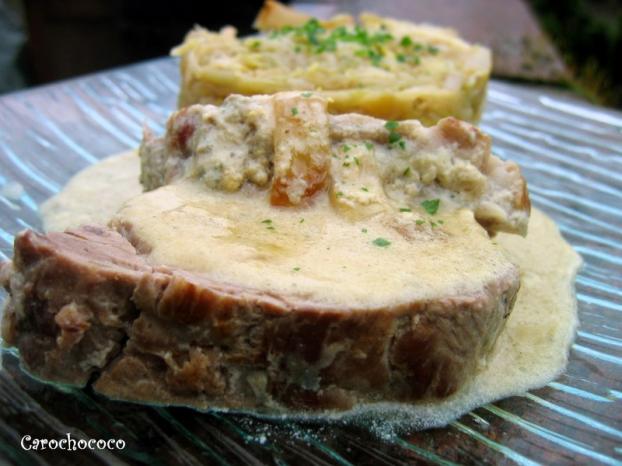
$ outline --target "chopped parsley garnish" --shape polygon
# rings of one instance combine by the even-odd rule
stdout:
[[[308,98],[312,96],[312,92],[304,92],[300,95],[303,96],[301,97]]]
[[[360,162],[358,158],[356,157],[352,158],[354,159],[356,165],[359,166],[360,166]]]
[[[373,244],[379,247],[388,247],[391,243],[390,241],[384,238],[380,237],[378,237],[372,241]]]
[[[366,187],[362,187],[361,190],[365,192],[369,192],[368,188]]]
[[[309,43],[315,45],[319,45],[319,40],[318,35],[324,32],[324,28],[320,24],[318,20],[313,18],[300,27],[302,33],[306,36]]]
[[[402,212],[411,212],[413,211],[409,208],[400,208],[399,211]]]
[[[444,224],[444,221],[443,220],[438,220],[437,223],[442,224],[440,225]]]
[[[393,144],[398,142],[401,140],[401,136],[399,133],[395,132],[390,132],[389,135],[389,143]]]
[[[351,147],[349,145],[345,144],[342,145],[342,150],[343,152],[347,152],[351,150]]]
[[[421,205],[428,214],[433,215],[437,213],[440,203],[440,199],[431,199],[429,200],[424,200],[421,204]]]
[[[261,223],[267,224],[271,224],[272,222],[272,220],[270,219],[264,219],[266,220],[262,220]]]
[[[291,110],[292,115],[294,116],[298,115],[298,111],[297,107],[293,107]]]
[[[430,225],[433,227],[436,227],[437,225],[434,221],[430,221]]]
[[[382,29],[374,32],[368,31],[361,26],[355,26],[352,30],[342,26],[327,31],[316,18],[312,18],[304,24],[298,27],[286,26],[277,31],[274,31],[270,37],[275,38],[284,35],[292,34],[296,42],[306,45],[310,52],[318,54],[335,51],[339,42],[349,42],[358,44],[362,47],[356,54],[370,59],[374,65],[378,65],[383,57],[382,51],[379,47],[379,45],[394,39],[392,35]]]
[[[268,228],[266,229],[271,230],[275,230],[275,227],[271,225],[270,225],[266,227]]]
[[[304,223],[305,219],[303,218],[301,218],[299,222],[300,223]]]
[[[393,146],[398,145],[401,149],[405,149],[405,143],[400,133],[396,131],[399,125],[398,121],[390,120],[385,123],[385,127],[389,132],[388,138],[389,144]]]
[[[355,55],[362,57],[366,57],[370,59],[373,65],[378,66],[383,58],[383,54],[379,51],[371,48],[365,49],[355,52]]]
[[[344,162],[342,165],[345,167],[350,167],[350,163],[348,162]]]
[[[362,233],[366,233],[369,231],[365,228],[362,228]]]
[[[365,147],[369,150],[371,151],[373,149],[374,145],[374,144],[368,141],[365,142]]]
[[[261,43],[259,40],[254,40],[256,41],[252,41],[250,44],[251,49],[256,50],[260,49]]]
[[[351,43],[359,47],[353,54],[362,58],[370,60],[373,65],[380,66],[385,55],[385,43],[389,46],[401,46],[400,53],[396,54],[397,62],[418,64],[419,58],[410,53],[428,53],[433,55],[439,52],[438,48],[432,45],[426,45],[415,42],[408,36],[404,36],[400,39],[394,38],[382,24],[379,29],[367,29],[359,25],[353,28],[342,26],[331,29],[325,29],[317,19],[313,18],[299,26],[286,26],[272,33],[269,38],[276,38],[280,36],[290,35],[294,44],[296,54],[306,48],[308,53],[320,54],[336,51],[340,43]],[[250,45],[253,49],[255,43],[260,41],[254,41]]]
[[[340,191],[336,193],[337,197],[341,197],[343,196],[343,192]]]
[[[421,225],[425,223],[425,222],[426,221],[422,220],[419,219],[418,221],[417,219],[415,223],[418,225]]]
[[[293,271],[300,271],[300,267],[295,267],[294,266]]]
[[[403,175],[404,176],[409,176],[411,172],[411,168],[409,167],[408,167],[404,170]]]

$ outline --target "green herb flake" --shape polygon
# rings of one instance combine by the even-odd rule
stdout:
[[[373,149],[374,145],[374,144],[368,141],[365,142],[365,148],[366,146],[367,150],[371,150],[370,151]]]
[[[347,152],[351,150],[351,147],[349,145],[345,144],[342,145],[342,150],[343,152]]]
[[[412,45],[413,43],[412,39],[408,36],[405,36],[401,39],[400,44],[400,45],[404,47],[408,47]]]
[[[396,130],[399,125],[398,121],[390,120],[385,123],[385,128],[389,131],[388,140],[390,145],[397,145],[404,150],[405,147],[405,143],[402,139],[402,136]]]
[[[444,221],[443,220],[438,220],[437,223],[442,224],[440,225],[444,224]]]
[[[275,230],[275,227],[271,225],[270,225],[266,227],[268,228],[266,229],[271,230]]]
[[[401,136],[399,133],[395,132],[391,132],[390,134],[389,132],[389,137],[388,139],[390,144],[393,144],[398,142],[401,140]]]
[[[431,199],[429,200],[424,200],[421,204],[421,205],[428,214],[432,215],[436,214],[440,205],[440,199]]]
[[[358,166],[362,165],[360,164],[360,160],[356,157],[354,157],[355,164]]]
[[[390,241],[384,238],[380,237],[378,237],[372,241],[372,245],[373,244],[379,247],[384,247],[384,248],[388,247],[391,243]]]
[[[404,63],[406,60],[406,56],[403,54],[396,54],[396,60],[401,63]]]
[[[293,270],[294,271],[296,272],[300,271],[300,267],[294,267]]]
[[[371,61],[374,66],[379,66],[383,57],[381,53],[371,50],[367,53]]]
[[[362,187],[361,190],[365,192],[369,192],[368,188],[366,187]]]
[[[344,162],[342,165],[345,167],[350,167],[351,164],[348,162]]]
[[[258,40],[257,40],[250,42],[250,48],[253,50],[257,50],[260,48],[261,44],[262,43]]]
[[[402,212],[411,212],[413,211],[409,208],[400,208],[399,211]]]
[[[297,45],[295,49],[296,53],[301,50],[301,45],[305,46],[310,53],[318,54],[337,51],[338,42],[348,42],[357,44],[362,48],[354,53],[358,56],[369,59],[374,65],[378,66],[383,58],[383,51],[380,45],[395,38],[385,29],[370,31],[359,25],[349,28],[342,26],[326,30],[317,19],[313,18],[298,27],[288,26],[284,27],[270,35],[271,38],[292,34]]]
[[[338,197],[342,197],[343,196],[343,192],[340,191],[336,193],[337,198]]]
[[[414,222],[418,225],[422,225],[426,222],[423,220],[419,220],[421,219],[415,221],[417,222]]]
[[[311,97],[314,94],[311,92],[303,92],[301,95],[302,97],[307,98]]]
[[[365,228],[362,228],[362,233],[366,233],[369,231]]]
[[[304,223],[305,219],[303,218],[301,218],[299,222],[300,223],[302,223],[300,224]]]
[[[388,120],[384,125],[387,130],[391,131],[396,130],[400,123],[394,120]]]
[[[437,225],[434,221],[430,221],[430,225],[433,227],[437,227]]]
[[[264,219],[266,220],[262,220],[261,223],[267,224],[271,224],[272,222],[272,220],[270,219]]]
[[[434,55],[438,54],[440,50],[438,47],[431,45],[430,44],[427,48],[428,53]]]
[[[404,170],[403,175],[404,177],[405,175],[405,177],[410,175],[411,173],[411,169],[412,168],[408,167]]]
[[[298,115],[298,111],[297,107],[293,107],[291,110],[292,115],[294,116]]]

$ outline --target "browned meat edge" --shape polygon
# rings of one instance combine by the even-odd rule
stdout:
[[[409,402],[450,396],[476,373],[478,361],[489,353],[513,305],[519,282],[517,271],[485,285],[480,296],[454,296],[432,302],[415,302],[393,308],[361,310],[333,309],[209,281],[203,277],[183,271],[149,266],[126,239],[114,231],[96,227],[84,227],[67,232],[42,235],[27,230],[16,237],[14,261],[1,266],[0,277],[9,293],[2,326],[5,343],[18,348],[23,366],[39,378],[83,386],[93,379],[95,390],[113,398],[144,402],[188,405],[200,408],[223,407],[275,413],[289,411],[346,410],[360,403],[383,401]]]

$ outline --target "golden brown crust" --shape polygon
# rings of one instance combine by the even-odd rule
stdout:
[[[445,139],[456,143],[460,149],[472,149],[479,145],[483,147],[483,153],[490,153],[491,142],[490,137],[482,132],[475,126],[465,124],[454,117],[448,117],[439,121],[437,125],[441,133]],[[481,163],[477,168],[481,168]]]
[[[522,188],[520,194],[516,197],[514,205],[516,209],[524,211],[528,214],[531,212],[531,205],[526,179],[521,175],[520,177]]]
[[[270,31],[282,28],[286,26],[298,26],[303,24],[313,17],[312,16],[298,11],[274,0],[266,0],[257,15],[253,24],[253,27],[260,31]],[[354,25],[354,19],[349,15],[341,14],[327,20],[319,21],[323,27],[332,28],[344,25]]]
[[[303,24],[311,17],[308,15],[297,11],[273,0],[266,0],[254,20],[253,27],[262,31],[278,29],[286,25],[298,25]]]
[[[274,170],[271,191],[271,204],[280,206],[298,205],[312,198],[315,194],[324,189],[328,174],[331,148],[325,100],[314,98],[304,98],[297,95],[286,94],[274,100],[275,125],[274,132]]]

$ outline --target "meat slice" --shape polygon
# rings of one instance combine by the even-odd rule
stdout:
[[[71,231],[41,235],[27,230],[16,237],[14,263],[3,264],[1,276],[10,295],[3,320],[3,336],[7,344],[17,347],[24,365],[32,374],[47,380],[80,385],[95,377],[94,388],[102,394],[118,399],[169,404],[259,410],[272,413],[293,410],[344,410],[363,402],[406,401],[446,398],[468,382],[492,347],[512,306],[519,284],[518,270],[509,263],[494,270],[494,279],[480,283],[476,292],[462,295],[458,293],[365,309],[344,307],[299,296],[277,295],[271,292],[219,281],[207,275],[163,266],[151,266],[126,239],[114,231],[90,226]]]
[[[271,203],[280,206],[310,206],[317,193],[327,188],[337,208],[354,217],[376,214],[380,211],[408,209],[421,211],[421,201],[440,198],[451,209],[468,208],[491,235],[501,231],[525,235],[530,211],[530,204],[525,182],[517,165],[510,161],[503,161],[491,154],[491,139],[474,126],[451,117],[440,120],[435,126],[425,127],[417,120],[386,121],[359,114],[328,115],[326,100],[312,93],[287,92],[266,96],[245,97],[236,95],[228,97],[221,106],[195,105],[180,110],[170,117],[165,136],[159,137],[146,133],[139,151],[142,169],[141,182],[147,191],[185,179],[200,180],[207,190],[237,192],[247,184],[262,188],[271,187]]]
[[[23,365],[34,374],[44,379],[84,386],[93,373],[102,369],[120,352],[132,321],[138,313],[131,299],[137,280],[151,268],[136,254],[134,248],[116,231],[88,226],[65,233],[50,233],[46,236],[27,230],[15,238],[13,262],[1,264],[4,285],[10,295],[5,308],[2,324],[2,335],[6,345],[18,347]]]

